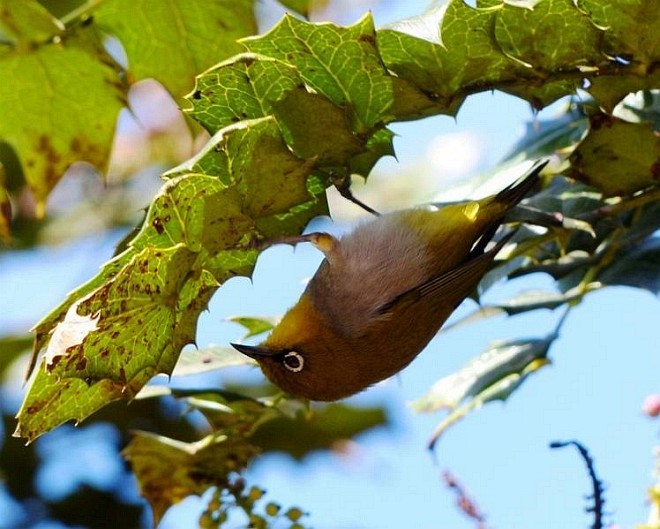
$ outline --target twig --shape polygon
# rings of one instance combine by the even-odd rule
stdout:
[[[480,511],[478,506],[475,501],[468,496],[464,488],[450,471],[447,470],[442,473],[442,478],[447,487],[455,493],[457,506],[467,517],[477,522],[476,529],[486,529],[486,518]]]
[[[594,521],[592,525],[592,529],[603,529],[603,521],[604,513],[603,509],[605,502],[603,495],[604,489],[602,482],[598,477],[595,471],[594,462],[586,448],[582,444],[574,440],[569,441],[555,441],[550,444],[550,448],[556,449],[571,445],[576,447],[586,464],[591,482],[593,493],[590,497],[594,499],[594,504],[586,509],[586,512],[594,512]]]

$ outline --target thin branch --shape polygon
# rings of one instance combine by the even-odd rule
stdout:
[[[603,529],[603,521],[604,513],[603,509],[605,502],[603,495],[604,489],[602,482],[598,477],[595,471],[594,462],[586,448],[582,444],[574,440],[569,441],[555,441],[550,444],[550,448],[556,449],[571,445],[576,447],[586,464],[591,482],[593,493],[590,497],[594,499],[594,504],[585,510],[594,513],[594,521],[592,525],[592,529]]]
[[[447,470],[442,473],[442,478],[447,487],[455,493],[457,506],[467,517],[477,522],[476,529],[486,529],[486,518],[479,508],[475,501],[468,496],[464,488],[450,471]]]

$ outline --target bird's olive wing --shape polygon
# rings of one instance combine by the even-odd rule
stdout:
[[[488,270],[494,258],[510,237],[506,237],[490,250],[470,258],[462,264],[427,281],[397,296],[380,307],[377,312],[382,315],[391,312],[405,304],[412,304],[430,296],[437,298],[439,302],[453,305],[457,305],[473,291],[483,276]]]

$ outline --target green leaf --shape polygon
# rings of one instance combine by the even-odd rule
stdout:
[[[0,162],[0,242],[1,242],[7,245],[11,242],[11,229],[12,213],[11,202],[8,194],[4,186],[4,179],[3,168]]]
[[[332,449],[339,442],[350,439],[364,432],[374,428],[388,425],[388,418],[384,409],[376,407],[368,408],[361,408],[349,406],[342,404],[330,404],[313,410],[311,417],[300,414],[294,418],[280,417],[264,423],[256,431],[251,438],[252,442],[266,451],[282,451],[299,460],[314,451]],[[295,431],[295,435],[290,434]]]
[[[7,368],[15,359],[29,351],[32,345],[33,340],[32,336],[29,335],[25,336],[6,336],[0,338],[0,377]]]
[[[146,248],[137,254],[111,281],[71,306],[66,316],[53,330],[44,359],[20,412],[17,434],[30,439],[70,418],[80,421],[106,403],[119,398],[131,398],[157,373],[171,373],[181,347],[194,340],[197,314],[205,308],[211,293],[217,288],[217,282],[208,271],[199,271],[196,277],[188,273],[197,256],[181,244],[167,249]],[[81,333],[77,329],[84,325]]]
[[[300,159],[293,154],[284,142],[273,118],[264,118],[259,120],[245,121],[219,131],[199,154],[180,166],[167,172],[164,176],[170,178],[180,175],[193,174],[213,175],[225,184],[236,183],[230,189],[240,193],[242,204],[238,204],[239,196],[235,194],[232,200],[236,202],[234,208],[242,207],[248,223],[252,218],[260,228],[275,225],[276,231],[278,222],[272,222],[275,216],[290,213],[292,208],[318,201],[319,195],[311,193],[307,181],[314,166],[314,161]],[[246,225],[236,225],[233,231],[238,239],[249,232]],[[279,233],[264,233],[268,236],[283,235],[284,229]]]
[[[283,61],[296,67],[305,83],[339,107],[346,107],[351,130],[359,134],[367,133],[370,128],[386,119],[393,100],[392,83],[382,63],[376,47],[376,40],[372,17],[368,15],[354,25],[344,28],[327,23],[321,24],[310,24],[287,15],[267,34],[242,40],[250,51]]]
[[[350,173],[360,175],[366,178],[370,173],[377,162],[384,156],[395,156],[393,144],[394,133],[387,129],[380,129],[371,136],[367,142],[366,146],[367,150],[352,157],[350,161]]]
[[[506,55],[523,64],[531,66],[539,71],[551,72],[561,69],[567,70],[573,68],[599,64],[602,60],[599,46],[603,31],[596,27],[590,19],[577,9],[571,0],[543,0],[533,2],[533,8],[518,7],[511,3],[505,3],[503,9],[498,12],[494,32],[498,45]]]
[[[437,426],[430,442],[430,448],[434,447],[439,438],[449,427],[472,411],[493,400],[506,400],[522,383],[528,376],[549,363],[547,356],[549,348],[558,335],[554,334],[545,339],[508,341],[495,343],[457,372],[439,380],[424,397],[412,403],[413,408],[420,412],[432,412],[446,407],[453,411]]]
[[[130,75],[134,80],[152,78],[158,80],[175,96],[182,96],[191,90],[195,75],[219,61],[243,50],[236,40],[256,32],[252,0],[223,0],[212,2],[201,0],[171,0],[167,2],[148,0],[136,3],[130,0],[113,0],[102,3],[94,13],[94,20],[101,29],[117,37],[126,51]]]
[[[263,424],[283,416],[282,412],[275,406],[248,397],[227,392],[218,391],[210,392],[200,391],[186,397],[186,402],[191,406],[200,411],[209,422],[215,432],[226,434],[232,438],[241,437],[250,437]],[[173,395],[179,395],[182,393],[174,390]]]
[[[432,10],[421,16],[392,25],[392,30],[387,29],[378,32],[378,42],[384,61],[395,73],[419,86],[423,91],[446,100],[442,105],[452,114],[458,109],[451,104],[461,90],[472,84],[483,84],[500,79],[517,66],[505,57],[497,47],[492,30],[498,10],[472,8],[462,1],[453,0],[443,7]]]
[[[579,300],[590,291],[595,290],[601,287],[600,283],[594,283],[569,290],[562,293],[547,291],[530,291],[524,292],[502,303],[485,305],[448,325],[443,328],[443,333],[478,321],[496,316],[505,315],[511,316],[535,310],[544,309],[552,310]]]
[[[150,398],[171,395],[184,400],[189,405],[203,414],[217,435],[222,434],[231,439],[250,437],[250,442],[264,451],[283,451],[297,459],[301,459],[313,451],[334,449],[339,443],[376,427],[388,426],[389,420],[385,410],[379,407],[361,408],[339,404],[323,405],[302,409],[304,404],[300,400],[256,399],[228,391],[220,390],[211,391],[198,389],[184,390],[150,385],[140,393],[140,398]]]
[[[660,132],[660,88],[657,89],[641,91],[631,94],[624,98],[614,111],[616,117],[628,122],[635,123],[645,122],[652,124],[655,132]],[[658,77],[656,86],[660,87],[660,77]]]
[[[152,509],[156,526],[168,508],[193,494],[200,495],[213,486],[224,488],[230,484],[230,475],[244,469],[252,458],[258,453],[254,446],[240,440],[209,436],[194,443],[185,443],[146,432],[136,432],[133,438],[121,454],[129,461],[137,479],[141,495],[147,499]]]
[[[115,131],[115,122],[125,96],[125,90],[119,79],[118,71],[102,49],[91,28],[78,28],[77,32],[66,39],[56,40],[21,51],[18,47],[0,55],[0,65],[4,78],[12,81],[0,83],[0,137],[14,149],[20,161],[25,177],[37,200],[39,213],[43,214],[46,197],[72,163],[85,160],[104,171]],[[17,90],[17,87],[39,87],[39,90],[25,89]]]
[[[0,35],[3,42],[9,41],[18,46],[28,48],[30,44],[43,43],[63,33],[65,28],[63,24],[56,18],[52,16],[48,10],[38,2],[34,0],[23,0],[17,3],[10,0],[0,0]]]
[[[546,359],[549,347],[557,336],[553,335],[547,338],[533,340],[529,339],[495,342],[479,355],[458,371],[437,381],[426,395],[412,404],[413,408],[419,412],[433,412],[443,408],[456,409],[464,400],[474,398],[511,375],[520,374],[528,365],[537,360]]]
[[[195,89],[187,98],[193,107],[186,112],[212,133],[239,121],[264,117],[272,114],[273,104],[280,100],[289,92],[301,85],[302,81],[295,67],[284,62],[260,55],[244,53],[218,64],[197,77]]]
[[[215,347],[208,347],[198,350],[187,350],[182,352],[171,375],[174,376],[189,376],[225,368],[246,365],[255,366],[256,362],[245,355],[241,354],[233,348],[228,346],[224,347],[217,346]]]
[[[642,0],[620,0],[609,2],[603,2],[599,0],[579,0],[576,5],[587,13],[594,23],[607,30],[604,35],[605,53],[633,60],[640,63],[644,68],[660,58],[660,36],[655,30],[660,24],[660,12],[653,3]]]
[[[605,77],[598,77],[590,80],[591,84],[587,91],[598,101],[599,106],[603,108],[607,112],[611,113],[617,104],[628,94],[637,92],[641,90],[650,90],[660,88],[660,71],[656,70],[647,75],[642,75],[632,72],[628,75],[624,75]]]
[[[288,9],[308,18],[311,10],[314,9],[318,9],[324,7],[328,2],[328,0],[279,0],[280,3]]]
[[[591,131],[571,156],[571,176],[596,188],[608,196],[623,195],[630,194],[643,188],[657,184],[657,168],[659,163],[660,139],[654,132],[651,124],[643,123],[630,123],[602,114],[591,116]]]
[[[319,165],[330,166],[346,164],[347,160],[364,150],[364,141],[351,131],[350,119],[345,110],[330,101],[321,95],[308,92],[306,88],[302,87],[287,93],[274,107],[274,113],[282,129],[283,135],[287,143],[298,157],[310,159],[316,157]]]
[[[221,130],[205,150],[188,163],[171,173],[176,176],[166,183],[149,208],[144,225],[125,251],[106,264],[98,275],[69,296],[64,303],[36,326],[35,355],[46,349],[46,358],[32,383],[18,416],[17,434],[31,439],[69,419],[80,421],[110,401],[122,398],[132,399],[149,379],[159,373],[171,374],[183,345],[194,342],[197,318],[218,286],[229,277],[251,274],[257,253],[249,241],[280,235],[289,229],[292,217],[298,223],[307,222],[316,209],[305,205],[318,201],[308,190],[308,163],[294,157],[285,146],[272,117]],[[52,341],[59,328],[66,333],[64,340]],[[86,332],[69,331],[81,323]],[[302,214],[297,203],[304,200]]]
[[[589,234],[595,238],[596,236],[593,227],[589,222],[582,220],[564,216],[556,212],[550,212],[526,205],[518,205],[507,215],[506,220],[510,222],[514,221],[519,222],[527,222],[536,226],[553,227],[560,227],[569,230],[579,230]]]
[[[243,337],[244,339],[270,331],[276,324],[279,318],[272,318],[268,319],[261,317],[234,316],[227,318],[230,321],[238,324],[245,328],[247,332]]]
[[[624,251],[598,276],[598,280],[607,285],[623,285],[646,289],[655,294],[660,294],[660,237],[651,237],[632,249]]]

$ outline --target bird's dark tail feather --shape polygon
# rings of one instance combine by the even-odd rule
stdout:
[[[512,207],[523,199],[539,182],[539,175],[543,168],[548,164],[548,160],[542,160],[536,162],[527,175],[523,176],[517,181],[498,193],[495,197],[495,201],[508,204]]]
[[[535,163],[528,173],[503,190],[495,196],[494,201],[501,204],[506,204],[507,208],[502,214],[502,217],[492,222],[492,224],[486,228],[482,235],[473,247],[468,258],[468,260],[485,252],[488,244],[493,238],[499,227],[506,212],[520,202],[539,182],[539,175],[542,170],[547,164],[548,160],[542,160]]]

